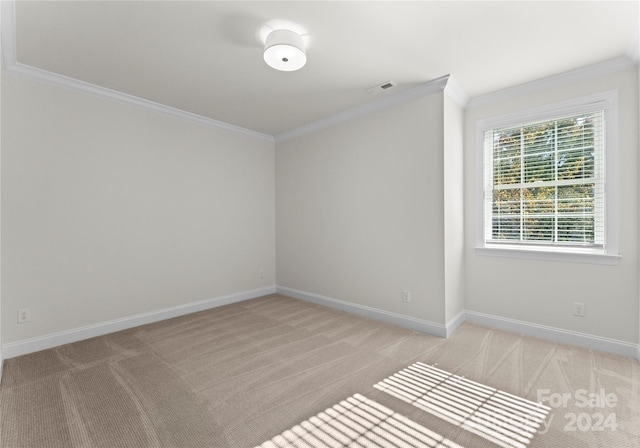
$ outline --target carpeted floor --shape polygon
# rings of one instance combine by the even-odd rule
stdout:
[[[438,447],[485,447],[632,448],[640,446],[640,366],[636,360],[512,334],[466,323],[446,340],[281,296],[272,295],[6,360],[1,387],[1,447],[69,448],[74,447],[283,447],[287,446]]]

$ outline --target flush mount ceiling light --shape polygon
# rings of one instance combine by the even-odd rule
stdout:
[[[303,39],[300,35],[292,31],[283,29],[279,29],[271,32],[266,38],[264,54],[264,61],[271,67],[277,70],[284,71],[294,71],[303,67],[307,60],[305,52],[305,47]]]

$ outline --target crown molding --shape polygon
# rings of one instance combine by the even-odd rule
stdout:
[[[274,136],[212,119],[118,91],[17,62],[15,23],[15,0],[1,0],[0,5],[2,64],[6,73],[71,89],[122,102],[159,113],[183,119],[192,122],[272,142],[284,141],[383,109],[417,97],[444,90],[448,83],[450,76],[446,75],[411,88],[366,104],[349,109]],[[456,84],[447,91],[453,99],[463,107],[468,98]]]
[[[349,109],[274,136],[255,131],[212,119],[148,100],[45,70],[17,62],[16,52],[15,13],[15,0],[2,0],[0,4],[0,8],[2,51],[2,62],[6,73],[60,86],[67,88],[126,103],[142,108],[207,126],[221,129],[272,142],[284,141],[383,109],[417,97],[444,90],[447,85],[450,76],[446,75],[411,88],[366,104]],[[458,104],[466,103],[466,96],[458,87],[452,87],[451,92],[455,92],[452,97]]]
[[[393,106],[412,99],[444,90],[447,85],[450,75],[446,75],[441,77],[421,84],[417,86],[362,105],[351,108],[316,121],[312,122],[282,133],[275,136],[276,143],[286,141],[341,123]]]
[[[186,120],[191,122],[240,134],[263,140],[274,142],[273,136],[205,117],[128,94],[82,81],[76,79],[19,63],[15,63],[6,69],[7,73],[75,90],[126,103],[140,108]]]
[[[0,33],[2,42],[2,63],[6,73],[87,93],[101,97],[126,103],[137,107],[189,121],[195,123],[267,141],[274,142],[273,136],[185,111],[142,98],[59,74],[17,62],[16,55],[15,22],[15,1],[2,0],[0,4],[1,29]]]
[[[625,56],[595,64],[578,69],[515,86],[471,98],[467,104],[467,108],[471,108],[482,106],[501,101],[523,94],[538,92],[547,89],[573,83],[594,77],[610,74],[628,69],[637,66],[636,62]]]
[[[455,79],[453,75],[450,76],[444,90],[448,97],[456,103],[460,108],[465,109],[469,101],[469,98],[465,91],[462,89]]]

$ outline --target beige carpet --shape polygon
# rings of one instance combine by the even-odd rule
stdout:
[[[511,334],[466,323],[446,340],[276,295],[202,312],[16,358],[6,360],[1,387],[1,447],[69,448],[74,447],[276,447],[295,446],[428,447],[581,448],[586,447],[631,448],[640,446],[640,366],[636,360]]]

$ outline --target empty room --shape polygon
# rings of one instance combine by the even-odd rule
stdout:
[[[640,1],[0,1],[0,448],[284,448],[288,447],[437,448],[640,448]]]

